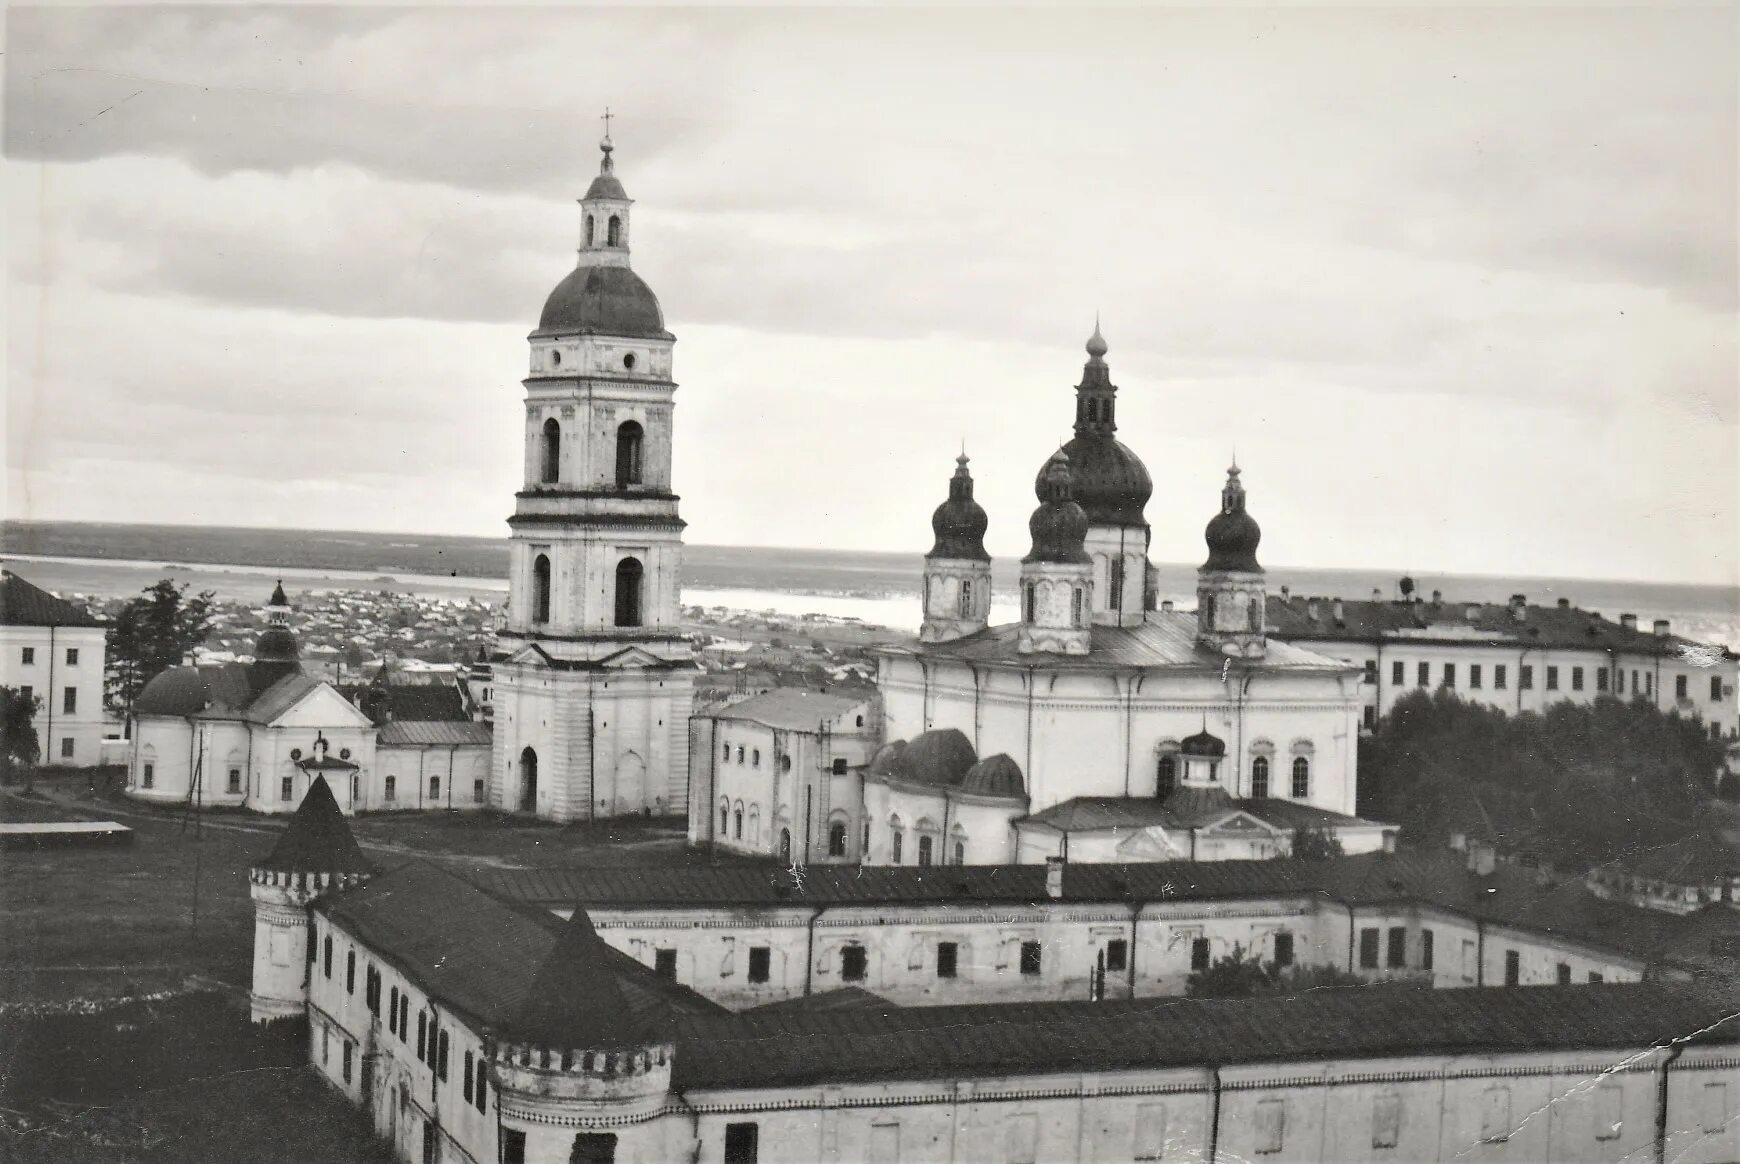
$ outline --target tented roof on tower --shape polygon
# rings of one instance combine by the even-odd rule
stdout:
[[[324,777],[316,775],[285,831],[279,837],[271,852],[257,867],[282,872],[327,873],[368,873],[374,870],[362,853]]]
[[[517,1007],[501,1022],[497,1032],[504,1037],[553,1046],[584,1048],[632,1047],[647,1040],[647,1025],[638,1020],[629,1007],[614,966],[617,959],[595,931],[585,910],[577,908],[532,978],[531,989]]]

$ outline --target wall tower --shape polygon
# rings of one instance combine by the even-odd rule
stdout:
[[[630,201],[614,171],[612,142],[605,135],[599,173],[582,199],[578,264],[549,295],[531,342],[524,417],[524,484],[511,519],[510,597],[491,670],[495,742],[490,795],[493,806],[561,821],[685,811],[688,727],[694,671],[690,642],[678,628],[683,523],[671,484],[674,336],[666,330],[657,297],[629,265]]]

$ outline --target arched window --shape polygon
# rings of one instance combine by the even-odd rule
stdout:
[[[1084,609],[1085,605],[1084,598],[1084,592],[1082,588],[1077,587],[1072,589],[1072,625],[1079,626],[1085,624]]]
[[[972,614],[972,584],[970,580],[961,580],[958,609],[959,617],[968,619]]]
[[[1215,599],[1213,595],[1208,595],[1203,597],[1204,626],[1208,629],[1214,629],[1216,625],[1215,618],[1216,614]]]
[[[618,563],[615,573],[615,625],[619,627],[640,627],[642,620],[642,599],[643,569],[639,560],[629,556]]]
[[[1265,756],[1258,755],[1252,760],[1251,771],[1251,797],[1257,799],[1263,799],[1269,797],[1270,760]]]
[[[593,216],[589,214],[585,216],[584,223],[583,246],[590,247],[594,244],[595,230],[595,220]]]
[[[759,843],[760,828],[759,805],[750,805],[748,812],[747,838],[751,845]]]
[[[546,420],[543,425],[540,446],[540,482],[546,484],[558,483],[560,476],[561,431],[559,422],[553,417]]]
[[[1255,633],[1261,633],[1264,628],[1264,604],[1260,601],[1253,601],[1250,610],[1250,630]]]
[[[521,811],[530,812],[535,811],[537,802],[538,759],[535,750],[528,746],[522,750],[520,758],[521,792],[520,807]],[[391,785],[394,777],[388,776],[388,799],[392,798]]]
[[[1109,565],[1109,579],[1108,610],[1121,611],[1123,604],[1123,594],[1125,582],[1125,561],[1120,555],[1112,559]]]
[[[722,801],[719,808],[719,832],[722,837],[728,834],[729,827],[729,802]]]
[[[608,221],[607,228],[607,246],[614,247],[621,246],[621,220],[619,215],[611,215]]]
[[[644,430],[638,422],[630,420],[619,426],[616,441],[616,486],[621,488],[642,483]]]
[[[1176,755],[1168,753],[1160,756],[1157,763],[1157,780],[1156,797],[1165,798],[1176,786],[1178,774],[1178,761]]]
[[[957,865],[964,865],[965,844],[963,840],[958,839],[954,842],[953,851],[953,863]]]
[[[1303,799],[1309,797],[1310,787],[1310,758],[1302,755],[1294,758],[1292,765],[1292,796],[1296,799]]]
[[[534,559],[532,573],[533,577],[532,618],[533,623],[546,623],[550,620],[551,604],[551,563],[546,555],[540,554]]]
[[[1025,622],[1032,623],[1036,621],[1036,588],[1030,583],[1023,587],[1023,616]]]
[[[903,855],[903,829],[901,820],[898,815],[891,817],[890,821],[891,835],[891,863],[896,865],[901,864]]]
[[[733,811],[733,839],[737,840],[741,840],[743,835],[743,808],[739,803]]]
[[[791,834],[789,828],[781,828],[779,839],[779,860],[790,863],[792,857],[791,840]]]
[[[845,822],[836,820],[830,824],[828,834],[828,855],[835,858],[847,856],[847,827]]]

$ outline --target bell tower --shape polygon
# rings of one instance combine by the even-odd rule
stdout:
[[[1209,522],[1204,533],[1210,556],[1199,569],[1198,594],[1199,641],[1217,652],[1230,657],[1260,659],[1266,652],[1266,592],[1263,571],[1255,555],[1261,539],[1260,527],[1246,510],[1246,497],[1236,462],[1229,469],[1219,512]]]
[[[628,197],[614,170],[613,143],[606,132],[599,171],[582,200],[578,265],[551,291],[530,341],[530,369],[524,382],[524,477],[511,518],[509,599],[493,662],[495,745],[490,789],[492,806],[561,821],[623,815],[682,813],[686,802],[687,730],[694,671],[690,643],[678,626],[683,523],[672,487],[671,458],[675,384],[671,377],[674,342],[655,294],[630,266]]]

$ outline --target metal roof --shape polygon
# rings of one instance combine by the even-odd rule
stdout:
[[[836,719],[867,703],[867,696],[850,697],[831,694],[803,688],[781,687],[764,693],[751,696],[708,713],[711,718],[749,721],[784,730],[815,731],[824,722]]]
[[[450,747],[491,744],[493,738],[490,728],[485,724],[468,721],[460,722],[433,720],[395,721],[382,724],[377,731],[377,743],[386,746],[441,746]]]
[[[10,571],[0,571],[0,625],[13,626],[68,627],[100,627],[108,625],[84,610],[30,583]]]

